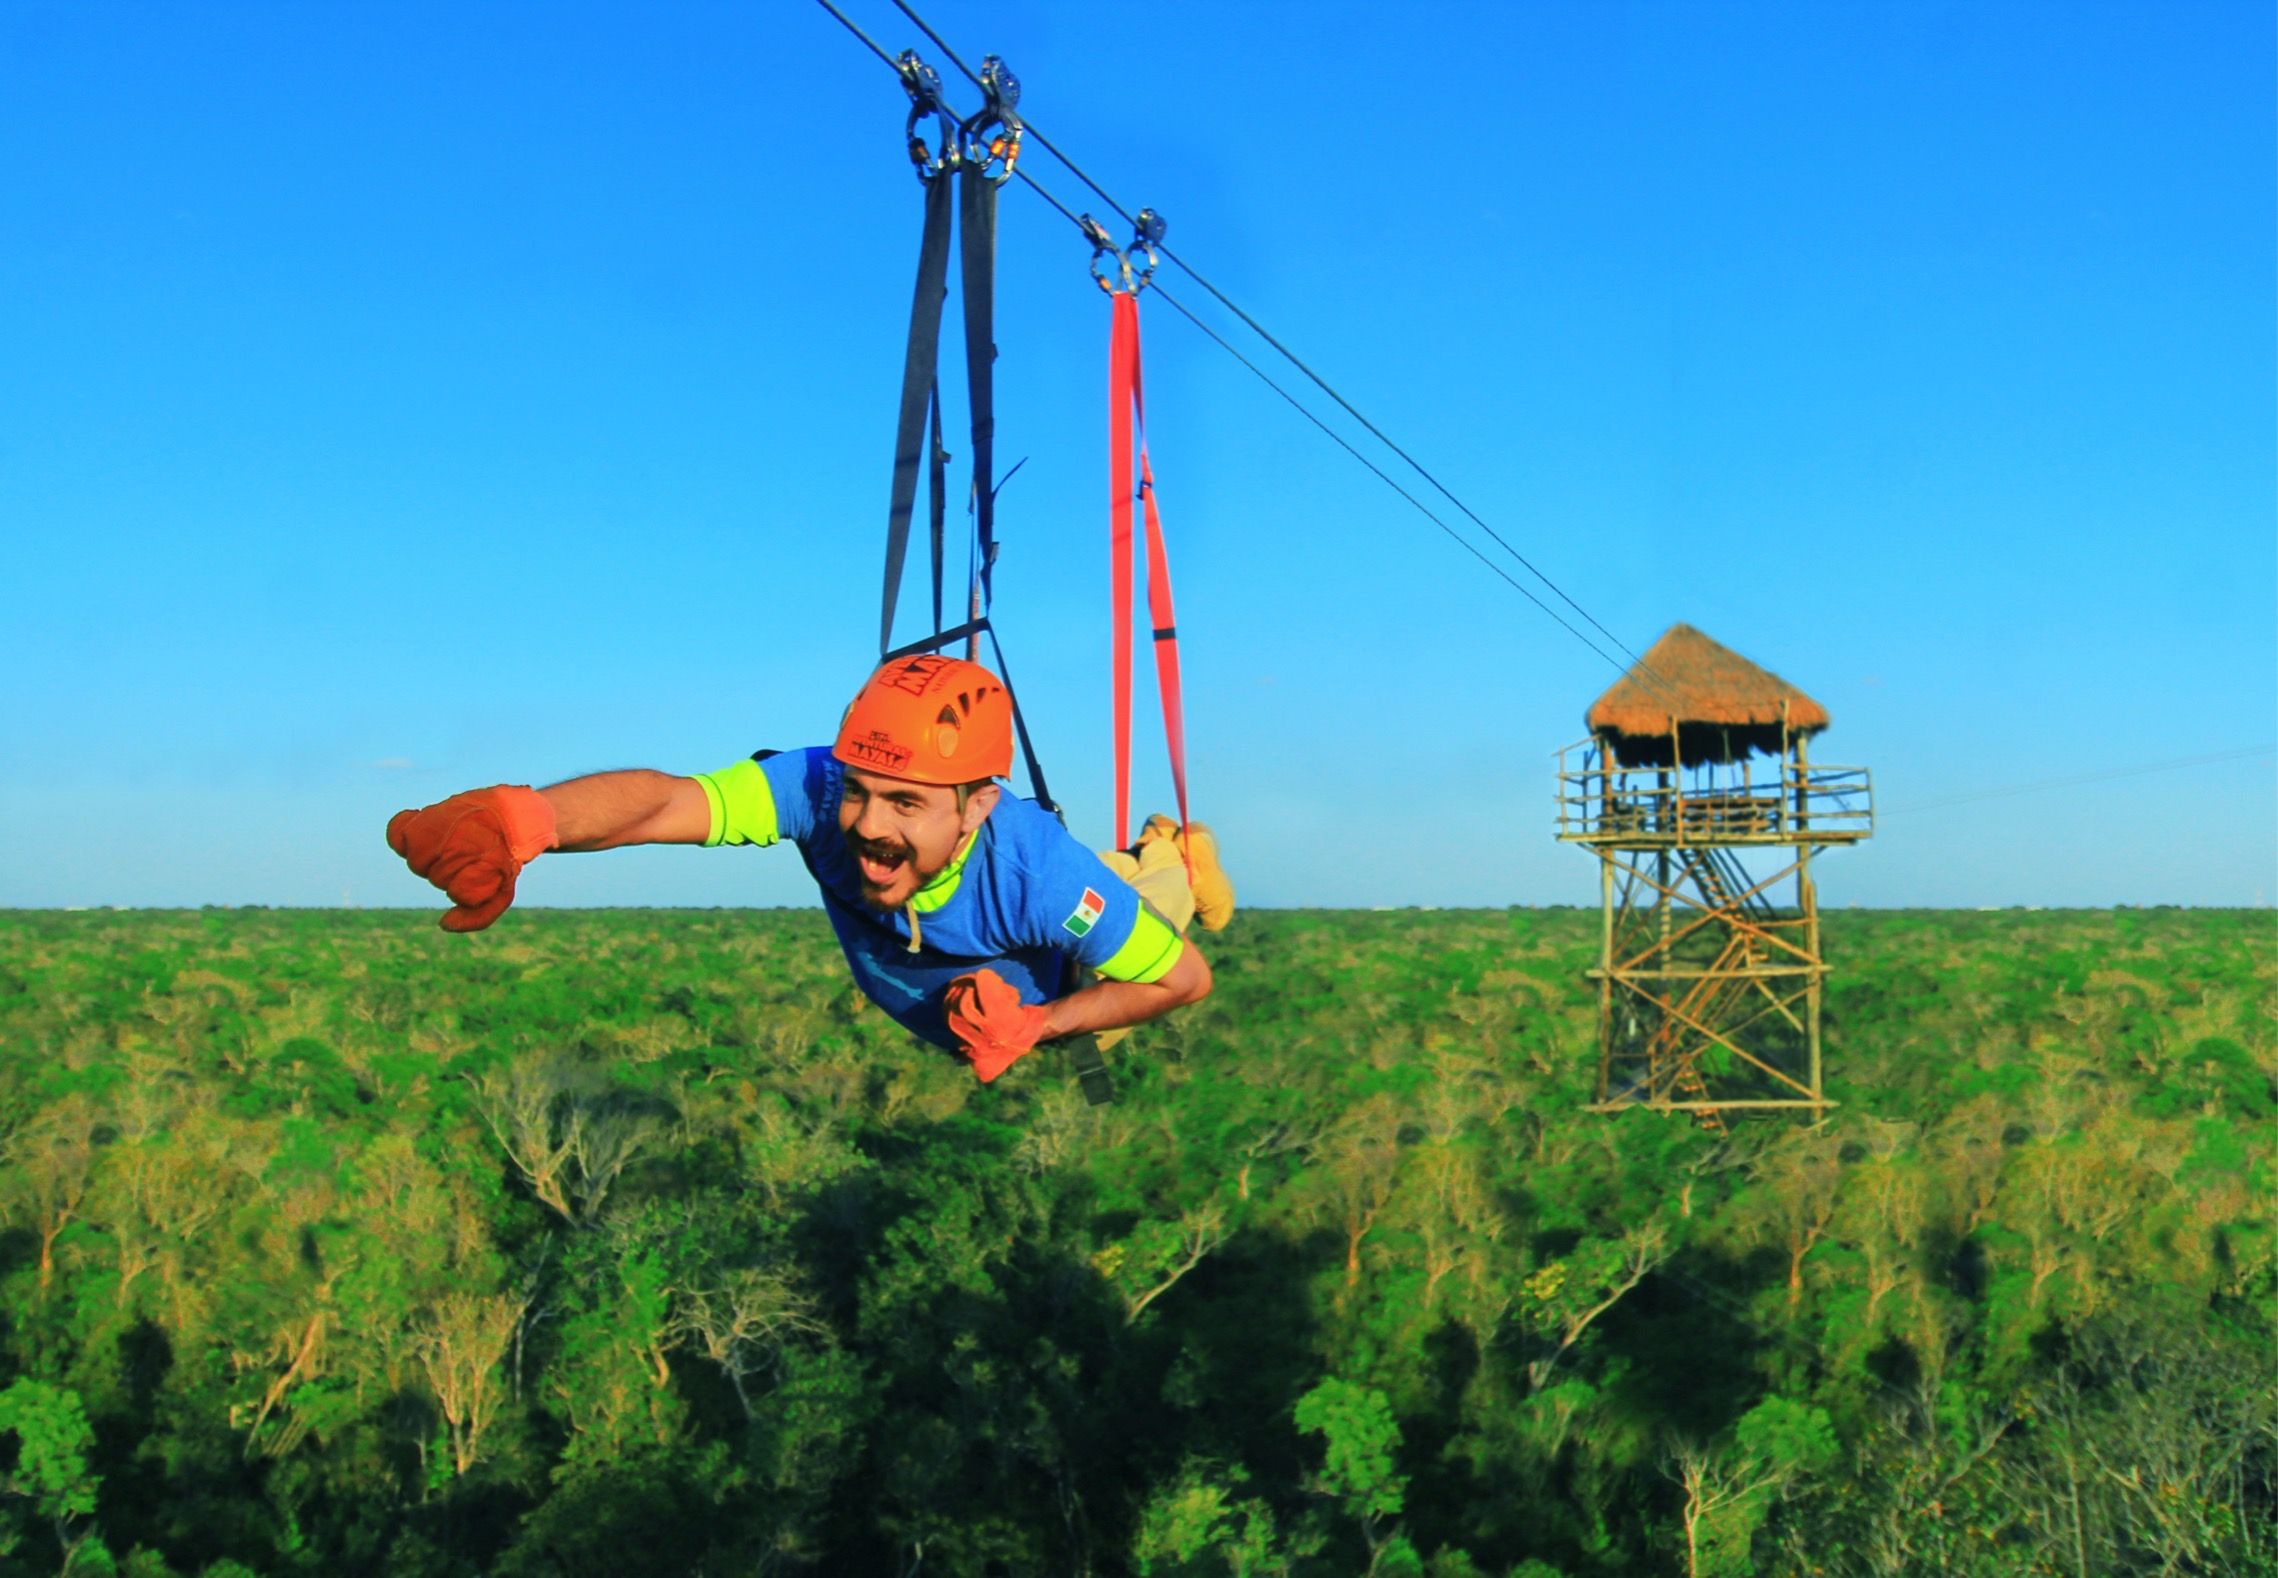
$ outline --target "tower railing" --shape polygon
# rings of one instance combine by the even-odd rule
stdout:
[[[1663,768],[1607,763],[1603,747],[1593,739],[1560,749],[1557,799],[1558,837],[1564,841],[1645,848],[1745,844],[1849,843],[1865,839],[1874,832],[1872,784],[1868,768],[1804,763],[1791,755],[1766,772],[1750,761]]]

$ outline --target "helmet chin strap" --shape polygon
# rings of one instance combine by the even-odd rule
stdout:
[[[916,954],[921,951],[921,929],[915,899],[940,875],[936,873],[922,881],[905,902],[903,911],[909,927],[910,935],[906,948],[907,953]],[[981,829],[977,826],[961,838],[943,869],[954,864],[969,848]]]

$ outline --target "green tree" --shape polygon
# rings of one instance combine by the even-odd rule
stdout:
[[[0,1492],[30,1501],[32,1510],[51,1527],[67,1566],[88,1532],[77,1527],[94,1516],[101,1479],[88,1465],[95,1438],[79,1397],[73,1391],[21,1376],[0,1392],[0,1434],[16,1437],[15,1469],[0,1480]]]
[[[1259,1498],[1239,1494],[1250,1478],[1241,1467],[1189,1458],[1173,1479],[1157,1488],[1143,1507],[1132,1549],[1133,1566],[1142,1578],[1198,1578],[1205,1574],[1241,1578],[1273,1578],[1290,1570],[1288,1557],[1277,1545],[1275,1521],[1270,1508]]]
[[[1297,1401],[1294,1417],[1299,1433],[1324,1437],[1324,1463],[1315,1480],[1320,1491],[1336,1499],[1347,1514],[1356,1520],[1370,1553],[1372,1570],[1381,1559],[1402,1560],[1397,1546],[1404,1548],[1407,1541],[1381,1531],[1386,1520],[1398,1517],[1406,1503],[1407,1482],[1396,1464],[1402,1436],[1389,1402],[1381,1391],[1331,1376],[1318,1384]]]
[[[1722,1578],[1755,1572],[1752,1541],[1773,1505],[1801,1480],[1822,1470],[1836,1459],[1838,1448],[1833,1426],[1825,1410],[1774,1396],[1761,1401],[1737,1422],[1728,1441],[1711,1447],[1681,1442],[1672,1453],[1671,1474],[1686,1494],[1682,1516],[1687,1578]]]

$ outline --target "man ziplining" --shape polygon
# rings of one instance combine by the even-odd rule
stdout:
[[[815,881],[858,988],[897,1022],[926,1041],[963,1054],[985,1084],[1043,1041],[1138,1025],[1209,995],[1210,966],[1182,934],[1190,916],[1215,931],[1229,919],[1234,901],[1207,829],[1153,818],[1138,847],[1101,857],[1084,848],[1049,811],[1001,790],[1014,754],[1012,697],[993,673],[971,661],[924,654],[890,661],[873,675],[847,709],[834,746],[757,754],[720,771],[685,777],[641,769],[599,773],[539,789],[507,785],[469,791],[389,820],[389,845],[454,902],[440,923],[452,932],[484,929],[512,904],[521,868],[545,851],[585,852],[641,844],[796,846]],[[1079,986],[1079,967],[1098,976]]]

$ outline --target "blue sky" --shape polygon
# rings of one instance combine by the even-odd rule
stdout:
[[[2271,754],[1952,805],[1971,794],[2264,746],[2278,736],[2273,25],[2267,5],[1157,4],[1138,14],[1017,0],[922,7],[965,55],[1004,54],[1037,124],[1123,201],[1162,209],[1175,247],[1325,374],[1634,649],[1685,619],[1811,691],[1835,717],[1818,755],[1871,766],[1887,820],[1874,843],[1823,868],[1829,904],[2267,903],[2278,897],[2278,797]],[[0,14],[0,507],[14,607],[0,634],[0,905],[427,902],[379,838],[388,813],[469,786],[640,764],[687,771],[825,737],[870,658],[892,424],[919,209],[893,76],[815,5],[137,7],[21,0]],[[1552,757],[1613,674],[1157,301],[1146,304],[1151,443],[1177,572],[1197,813],[1218,825],[1247,900],[1331,905],[1593,903],[1591,862],[1551,838]],[[1087,838],[1107,833],[1104,302],[1067,222],[1017,186],[1003,194],[998,454],[1030,462],[1003,495],[999,620],[1061,796]],[[809,893],[789,853],[668,851],[545,860],[522,889],[533,903],[798,904]],[[883,0],[848,7],[889,50],[929,45]],[[1036,147],[1028,167],[1071,207],[1099,206]],[[1141,800],[1168,796],[1143,704]],[[1232,335],[1193,282],[1166,268],[1164,284]]]

